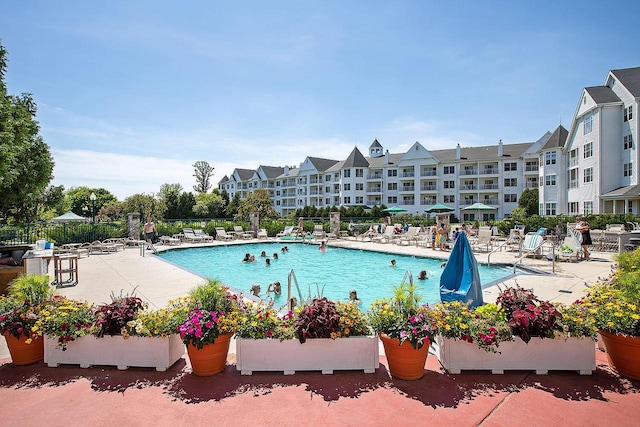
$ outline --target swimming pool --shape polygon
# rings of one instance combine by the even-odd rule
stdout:
[[[439,283],[442,260],[420,257],[388,254],[370,251],[327,247],[326,252],[320,252],[317,245],[288,244],[289,251],[284,253],[280,250],[287,243],[259,243],[257,244],[235,245],[169,250],[158,254],[161,258],[200,275],[216,279],[248,295],[252,285],[258,283],[261,287],[261,298],[267,298],[266,292],[269,284],[278,281],[282,284],[282,295],[275,298],[276,306],[285,306],[288,273],[293,269],[303,297],[321,295],[336,301],[347,301],[350,290],[355,289],[362,303],[361,308],[366,311],[373,300],[392,296],[393,288],[401,283],[407,270],[411,272],[423,302],[432,304],[439,301]],[[510,276],[513,271],[508,267],[479,265],[482,285]],[[257,261],[250,263],[242,262],[246,252],[254,255]],[[427,270],[428,280],[417,280],[421,270]],[[264,251],[270,260],[270,266],[260,254]],[[292,284],[292,295],[299,298],[296,288]],[[392,259],[396,259],[396,267],[389,266]],[[273,254],[278,253],[278,259],[274,259]]]

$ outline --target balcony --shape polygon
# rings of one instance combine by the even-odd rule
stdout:
[[[462,200],[460,204],[467,206],[473,205],[473,204],[478,202],[477,200],[473,199],[464,199],[466,200]]]
[[[534,182],[526,182],[525,187],[526,188],[538,188],[538,184],[535,180]]]
[[[499,200],[497,199],[493,199],[493,198],[491,199],[486,199],[482,200],[482,204],[483,203],[490,206],[494,206],[499,205]]]
[[[383,177],[381,173],[376,173],[368,175],[367,174],[367,179],[372,180],[379,180],[383,179]]]
[[[399,190],[402,192],[411,192],[415,191],[415,186],[413,185],[409,185],[411,186],[401,186],[403,187]]]
[[[525,168],[525,172],[538,172],[539,170],[539,168],[536,164],[535,166],[531,165],[527,165]]]
[[[468,176],[473,175],[477,175],[478,173],[479,172],[475,169],[466,169],[462,171],[461,170],[461,175]]]
[[[411,178],[415,177],[415,174],[412,170],[411,172],[403,172],[401,175],[401,177],[406,178]]]
[[[407,199],[400,201],[399,205],[403,205],[405,206],[409,205],[413,205],[415,204],[415,200],[413,199]]]
[[[421,201],[421,205],[430,206],[435,205],[437,202],[435,198],[423,198]]]
[[[570,158],[569,162],[569,166],[572,167],[577,167],[579,163],[579,159],[576,157],[574,158]]]
[[[489,167],[485,167],[484,169],[483,167],[482,174],[485,175],[495,175],[499,174],[498,169],[499,168]]]
[[[367,189],[367,193],[381,193],[382,191],[382,187],[380,186],[376,186],[378,187],[368,187]]]
[[[478,189],[478,186],[474,185],[461,185],[459,188],[460,191],[473,191]]]
[[[499,189],[497,184],[482,184],[484,185],[480,185],[480,190],[497,190]]]
[[[421,177],[433,177],[437,176],[437,171],[435,170],[426,170],[421,172]]]
[[[421,191],[437,191],[437,185],[424,185],[422,186],[421,187]]]

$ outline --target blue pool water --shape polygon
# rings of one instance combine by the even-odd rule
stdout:
[[[277,307],[286,305],[287,281],[289,271],[293,269],[303,297],[322,295],[336,301],[347,301],[350,289],[355,289],[362,303],[360,307],[366,311],[373,300],[392,296],[393,288],[401,283],[407,270],[411,271],[423,303],[434,303],[439,301],[439,283],[442,261],[429,258],[386,254],[369,251],[327,247],[326,252],[320,252],[317,245],[288,244],[289,252],[281,253],[282,243],[260,243],[258,244],[236,245],[170,250],[160,253],[161,258],[201,275],[219,280],[231,287],[248,294],[252,284],[259,284],[261,288],[261,297],[266,298],[268,284],[277,281],[281,283],[283,292],[275,301]],[[479,269],[482,283],[486,284],[510,275],[512,271],[506,267],[481,265]],[[249,263],[241,262],[247,252],[255,256],[257,262]],[[427,270],[428,280],[417,280],[420,270]],[[264,250],[272,264],[267,267],[265,259],[260,256]],[[292,284],[292,295],[299,298],[297,289]],[[391,258],[396,260],[396,267],[390,267]],[[278,253],[278,259],[273,259],[273,253]]]

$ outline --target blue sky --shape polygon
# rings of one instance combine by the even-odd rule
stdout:
[[[506,143],[532,142],[561,123],[568,129],[583,87],[603,84],[608,70],[640,66],[634,31],[640,6],[633,2],[618,4],[594,1],[291,1],[185,2],[154,0],[97,2],[7,1],[0,3],[0,37],[9,57],[6,81],[10,93],[32,92],[37,104],[41,131],[56,161],[54,185],[104,187],[121,200],[134,193],[156,193],[163,183],[179,183],[190,192],[194,183],[192,163],[204,159],[215,167],[214,184],[236,167],[255,169],[260,165],[299,165],[307,155],[342,160],[357,146],[364,154],[375,137],[391,152],[403,152],[417,140],[428,149],[436,149],[496,144],[500,138]]]

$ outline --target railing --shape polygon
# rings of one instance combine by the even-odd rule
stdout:
[[[292,298],[291,292],[291,288],[292,282],[294,282],[298,293],[299,299],[300,297],[299,301],[302,305],[303,299],[299,286],[298,281],[292,268],[288,273],[287,286],[287,306],[289,311],[293,311],[296,304],[295,297]]]
[[[437,171],[433,170],[428,170],[430,171],[423,171],[421,174],[422,177],[428,176],[426,177],[433,176],[437,176]]]
[[[537,172],[539,171],[539,167],[537,166],[526,166],[525,168],[525,172]]]
[[[414,177],[415,175],[415,173],[413,172],[403,172],[401,176],[402,177]]]
[[[384,178],[382,176],[382,174],[374,174],[372,175],[367,175],[367,179],[376,179],[376,180]]]
[[[498,174],[498,169],[496,168],[485,168],[484,170],[483,168],[482,174],[486,175],[493,174]]]
[[[463,191],[467,190],[477,190],[478,188],[477,186],[473,185],[461,185],[459,189]]]
[[[421,191],[437,191],[437,186],[435,185],[426,185],[421,187]]]
[[[461,172],[461,175],[467,175],[465,176],[472,175],[477,175],[478,173],[478,171],[473,169],[466,169]]]
[[[415,191],[415,186],[403,186],[400,191],[406,192],[409,191]]]
[[[480,189],[483,190],[495,190],[499,189],[499,186],[496,184],[482,184],[484,185],[480,185]]]
[[[382,187],[369,187],[368,189],[367,187],[367,192],[371,193],[373,192],[377,193],[382,192]]]

